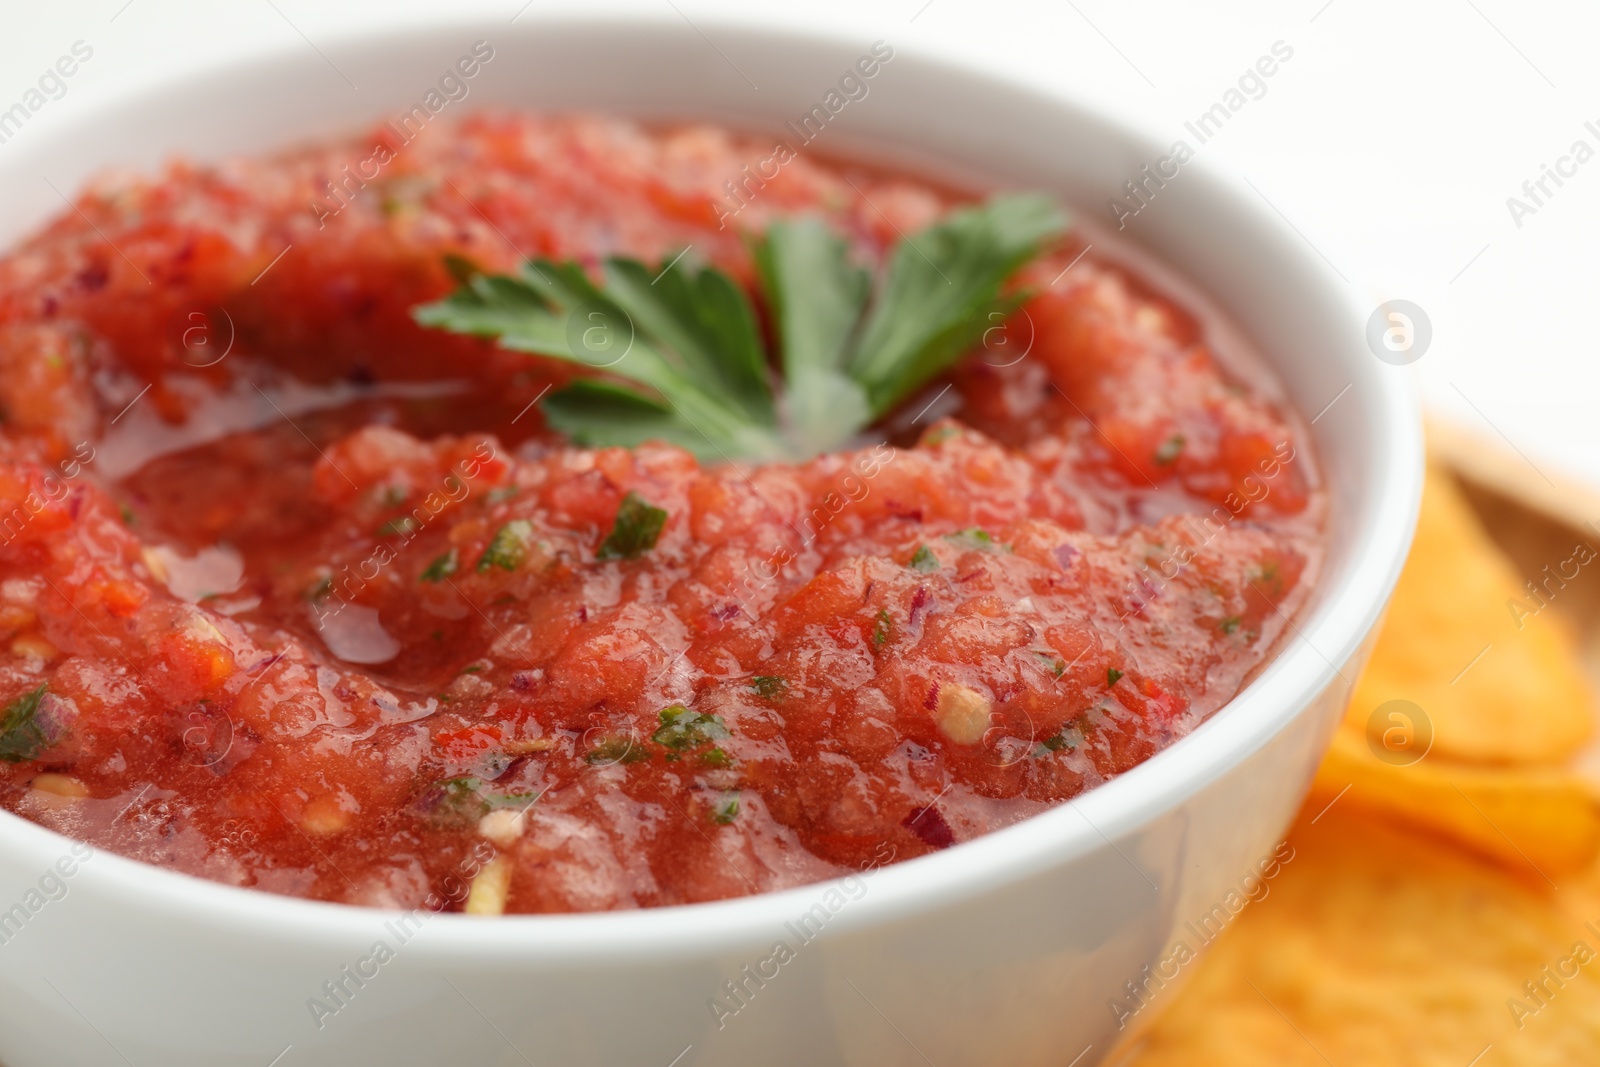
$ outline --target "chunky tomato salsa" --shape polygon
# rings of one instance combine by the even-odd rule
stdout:
[[[417,313],[474,283],[484,294],[539,260],[580,288],[619,255],[651,266],[642,274],[714,267],[767,344],[779,315],[762,293],[759,237],[787,219],[819,219],[863,269],[881,267],[896,248],[914,271],[917,236],[975,200],[931,182],[791,152],[773,169],[773,145],[706,126],[650,128],[603,117],[484,113],[404,141],[392,127],[271,157],[104,178],[0,265],[0,803],[19,815],[120,854],[232,885],[351,904],[489,913],[587,911],[707,901],[792,886],[945,848],[1043,811],[1135,766],[1206,720],[1265,663],[1315,579],[1324,504],[1301,428],[1203,303],[1080,226],[1047,240],[1005,282],[1012,298],[966,353],[837,446],[812,457],[741,456],[646,432],[669,408],[640,405],[639,440],[593,447],[554,416],[551,392],[612,401],[610,370],[518,350],[509,331],[445,329]]]

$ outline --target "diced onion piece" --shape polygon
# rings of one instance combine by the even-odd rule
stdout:
[[[0,582],[0,599],[8,604],[32,609],[36,605],[37,597],[37,590],[32,582],[24,579],[10,578]]]
[[[511,862],[505,856],[498,856],[482,868],[473,881],[464,908],[466,915],[500,915],[505,912],[512,872]]]
[[[60,797],[71,798],[83,798],[89,796],[89,789],[82,781],[72,776],[56,773],[43,773],[34,777],[30,784],[31,788]]]
[[[314,836],[329,836],[347,828],[352,818],[335,797],[324,795],[315,798],[305,805],[299,820],[300,826],[308,833]]]
[[[168,579],[167,553],[158,546],[143,546],[141,550],[141,558],[147,568],[154,579],[164,584]]]
[[[153,577],[167,586],[168,590],[181,599],[195,603],[214,595],[234,592],[243,582],[244,567],[242,558],[236,549],[226,546],[214,546],[203,548],[192,557],[186,557],[168,546],[143,546],[140,555]]]
[[[383,663],[393,659],[400,651],[400,643],[382,627],[377,609],[357,604],[343,604],[337,610],[328,612],[318,620],[322,638],[327,647],[336,657],[350,663],[365,664]]]
[[[510,809],[498,809],[485,814],[480,820],[478,826],[479,834],[501,848],[509,848],[523,834],[524,820],[523,812]]]
[[[991,701],[976,690],[959,684],[945,683],[940,685],[935,715],[941,731],[952,742],[963,745],[975,745],[981,741],[989,726],[989,718],[992,707]]]
[[[3,602],[0,606],[0,633],[10,636],[29,628],[37,621],[36,611],[30,607]]]
[[[57,648],[43,637],[37,634],[27,634],[15,638],[10,645],[10,649],[13,654],[21,657],[48,661],[54,658],[58,652]]]

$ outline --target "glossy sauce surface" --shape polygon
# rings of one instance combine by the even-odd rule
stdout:
[[[541,912],[665,905],[763,892],[945,847],[1041,811],[1141,762],[1219,709],[1270,654],[1317,572],[1324,502],[1296,423],[1253,378],[1225,367],[1203,318],[1073,236],[1022,270],[1032,298],[950,377],[907,404],[877,444],[799,464],[705,466],[677,448],[572,449],[544,429],[535,400],[571,374],[564,366],[416,326],[409,310],[452,289],[446,253],[498,271],[536,254],[592,264],[613,252],[666,261],[683,249],[752,282],[744,233],[783,213],[820,212],[869,260],[955,203],[933,184],[797,157],[724,228],[725,180],[773,149],[707,126],[651,130],[607,118],[484,114],[402,145],[388,129],[279,156],[105,181],[0,265],[0,704],[0,804],[119,853],[232,884],[363,905]],[[658,542],[635,559],[598,558],[630,493],[668,513]]]

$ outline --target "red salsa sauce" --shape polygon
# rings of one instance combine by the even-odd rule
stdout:
[[[576,449],[545,428],[535,400],[573,375],[567,366],[417,325],[411,309],[453,290],[452,256],[503,271],[534,255],[594,264],[611,253],[666,260],[685,246],[755,289],[747,237],[780,215],[819,213],[869,262],[964,199],[917,178],[796,157],[730,221],[725,183],[772,149],[713,127],[648,129],[610,118],[489,113],[399,144],[388,129],[274,156],[105,179],[0,264],[0,797],[12,812],[121,854],[233,885],[360,905],[522,912],[590,911],[703,901],[783,888],[947,847],[1049,808],[1141,763],[1223,706],[1268,658],[1316,576],[1324,502],[1299,426],[1263,380],[1223,358],[1214,321],[1076,231],[1021,270],[1032,297],[985,345],[881,427],[883,442],[797,464],[704,464],[676,447]],[[667,512],[653,548],[617,553],[632,499]]]

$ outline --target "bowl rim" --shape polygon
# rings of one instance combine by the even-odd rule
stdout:
[[[1022,881],[1030,874],[1098,850],[1180,805],[1266,744],[1335,681],[1380,618],[1406,555],[1419,505],[1423,467],[1420,409],[1410,375],[1353,355],[1349,370],[1368,406],[1377,460],[1368,520],[1351,533],[1350,562],[1341,576],[1319,574],[1321,599],[1295,618],[1297,639],[1288,638],[1249,685],[1195,730],[1126,773],[1046,811],[958,846],[870,871],[872,889],[828,921],[828,936],[952,905]],[[591,963],[671,958],[766,942],[784,921],[802,913],[841,879],[832,879],[788,889],[716,901],[623,911],[499,916],[490,921],[453,913],[433,914],[408,957],[508,965],[533,959]],[[310,900],[226,885],[98,850],[73,880],[150,915],[161,914],[201,929],[239,933],[284,947],[364,935],[405,911]],[[283,44],[128,79],[125,88],[87,101],[11,160],[0,160],[0,175],[122,113],[155,104],[165,95],[245,72],[314,66],[295,44]],[[815,50],[858,45],[844,34],[735,15],[698,15],[695,22],[633,12],[529,13],[514,30],[590,33],[625,28],[686,37],[710,28],[722,39]],[[921,46],[896,44],[895,61],[966,82],[982,92],[1012,94],[1101,125],[1142,150],[1159,141],[1127,116],[1062,89],[1048,89]],[[0,848],[45,870],[76,840],[0,809]],[[325,36],[328,47],[380,49],[459,28],[472,34],[480,24],[457,18],[432,18],[379,31],[351,26]],[[1185,164],[1207,197],[1228,199],[1278,236],[1298,235],[1286,221],[1240,194],[1240,181],[1214,156]],[[1304,242],[1282,242],[1298,269],[1320,279],[1335,304],[1359,324],[1369,311]]]

